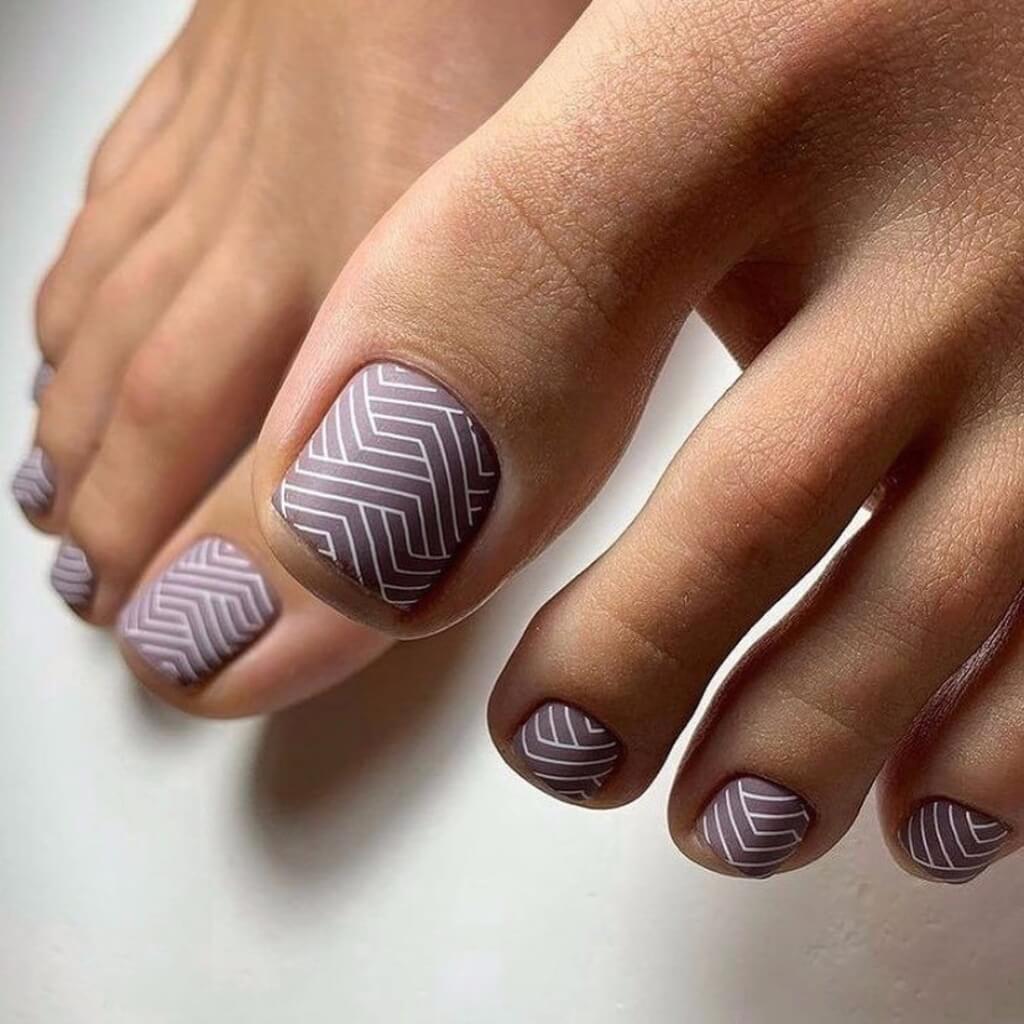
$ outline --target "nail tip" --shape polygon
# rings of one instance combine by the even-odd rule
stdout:
[[[345,576],[401,613],[412,611],[431,593],[483,525],[493,504],[500,480],[500,467],[489,437],[473,416],[445,386],[423,372],[395,363],[377,362],[362,368],[341,391],[276,490],[271,503],[296,536]]]

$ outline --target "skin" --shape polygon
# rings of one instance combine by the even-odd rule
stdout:
[[[1024,578],[1020,509],[1024,499],[1021,235],[1024,153],[1024,25],[1010,0],[900,5],[880,1],[596,0],[550,57],[498,113],[427,172],[364,240],[329,295],[270,412],[256,454],[253,495],[272,552],[306,587],[355,620],[397,637],[433,634],[466,616],[562,530],[595,494],[624,448],[682,318],[699,307],[750,367],[679,452],[642,514],[611,550],[540,610],[497,683],[489,723],[500,752],[521,771],[511,743],[520,724],[543,700],[564,700],[593,714],[622,740],[627,755],[591,805],[613,807],[638,797],[654,778],[717,668],[755,622],[826,553],[858,509],[870,500],[874,515],[796,613],[750,653],[726,684],[684,759],[669,807],[671,834],[684,853],[713,870],[726,870],[696,839],[693,826],[706,802],[729,777],[750,772],[779,782],[812,802],[815,820],[786,871],[820,857],[844,834],[884,764],[883,829],[891,837],[911,807],[930,796],[955,798],[1011,825],[1010,853],[1024,824],[1017,714],[992,711],[1020,704],[1014,628],[1008,628],[1004,654],[968,681],[964,698],[929,703],[1003,620]],[[386,607],[315,559],[272,509],[271,494],[332,402],[358,368],[380,358],[413,364],[443,381],[485,425],[502,463],[502,485],[484,527],[440,585],[409,613]]]
[[[377,5],[357,0],[281,4],[265,0],[200,0],[186,25],[103,139],[92,162],[84,204],[37,298],[37,329],[42,356],[58,370],[42,398],[35,438],[56,465],[57,498],[48,514],[31,518],[39,529],[69,537],[84,549],[98,582],[94,599],[79,615],[98,625],[110,625],[133,592],[198,539],[215,534],[236,542],[254,561],[282,602],[281,615],[265,636],[200,689],[184,690],[147,666],[125,643],[123,655],[143,684],[183,711],[218,718],[271,712],[340,682],[390,646],[391,639],[338,615],[299,586],[272,557],[256,524],[251,498],[251,444],[277,386],[327,289],[359,240],[422,170],[484,120],[522,82],[572,22],[580,7],[568,2],[494,5],[485,23],[469,16],[471,0],[401,4],[382,15]]]
[[[306,0],[285,9],[269,0],[201,0],[185,28],[101,145],[92,165],[85,203],[40,291],[36,314],[41,352],[59,371],[43,398],[35,438],[56,466],[57,496],[51,511],[33,521],[45,531],[70,535],[88,551],[100,581],[91,621],[109,624],[158,548],[253,440],[282,375],[325,293],[358,241],[421,171],[497,109],[570,25],[577,7],[546,2],[495,8],[485,25],[467,17],[468,0],[405,5],[383,18],[364,0],[329,3]]]
[[[875,516],[795,617],[757,646],[727,682],[685,757],[670,805],[670,827],[683,852],[714,870],[724,870],[692,836],[695,817],[723,780],[745,771],[777,779],[814,803],[815,822],[787,870],[817,858],[843,834],[882,765],[881,813],[888,838],[920,800],[942,794],[996,815],[1019,832],[1023,819],[1019,617],[1007,611],[1020,582],[1020,208],[1024,110],[1018,73],[1024,44],[1018,10],[1005,2],[897,5],[872,0],[596,1],[557,51],[496,115],[433,167],[390,212],[348,262],[278,398],[256,455],[211,488],[248,440],[326,289],[361,237],[420,172],[497,109],[578,13],[539,2],[477,31],[469,6],[404,6],[408,22],[367,14],[358,3],[290,5],[287,20],[259,0],[205,0],[98,151],[82,213],[38,300],[40,346],[60,371],[44,398],[38,437],[58,464],[58,505],[38,525],[86,546],[101,581],[92,620],[109,622],[141,575],[147,580],[199,535],[230,532],[271,576],[285,612],[271,632],[202,691],[187,697],[131,662],[143,681],[186,710],[216,716],[273,710],[328,685],[381,650],[383,632],[410,637],[439,630],[467,614],[567,525],[598,489],[624,446],[679,322],[697,306],[749,370],[683,448],[641,516],[610,552],[540,611],[495,689],[489,719],[498,746],[518,771],[510,739],[541,699],[573,700],[616,730],[628,754],[593,805],[614,806],[639,796],[658,770],[716,668],[763,612],[817,561],[860,505],[870,499]],[[364,361],[391,357],[409,361],[445,381],[486,425],[503,463],[502,490],[482,533],[428,603],[400,620],[321,568],[272,514],[268,497],[324,410]],[[964,672],[960,667],[1002,620],[997,640]],[[325,596],[347,620],[311,599]]]

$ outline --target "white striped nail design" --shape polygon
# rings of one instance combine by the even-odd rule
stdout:
[[[162,674],[185,686],[203,683],[253,643],[271,625],[278,613],[277,599],[253,562],[237,546],[219,537],[207,537],[192,546],[153,581],[144,587],[124,610],[119,622],[120,635],[142,658]]]
[[[745,776],[731,781],[719,791],[704,811],[698,827],[698,834],[718,857],[744,875],[757,878],[768,877],[793,854],[803,839],[811,821],[808,806],[803,799],[784,787],[755,776]]]
[[[491,443],[482,428],[453,395],[433,379],[417,371],[393,363],[377,363],[359,372],[339,396],[274,494],[274,507],[302,540],[325,559],[394,608],[410,609],[430,591],[462,548],[480,528],[494,500],[499,480],[499,467]]]
[[[943,798],[926,801],[905,822],[898,835],[901,845],[915,863],[934,879],[949,883],[962,883],[972,880],[991,863],[1009,834],[1009,829],[998,819]]]
[[[65,541],[61,545],[51,570],[50,579],[54,589],[70,607],[77,609],[85,608],[92,599],[94,584],[94,574],[84,551],[69,541]]]
[[[55,475],[52,462],[43,450],[37,446],[30,453],[19,467],[12,482],[12,492],[19,505],[26,513],[43,514],[51,507],[55,493]]]
[[[535,777],[553,792],[573,800],[582,801],[593,796],[616,768],[622,754],[622,746],[616,737],[602,724],[578,709],[560,702],[548,702],[534,712],[520,728],[514,743],[517,754]]]

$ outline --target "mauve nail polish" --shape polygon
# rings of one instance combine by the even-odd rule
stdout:
[[[899,842],[913,861],[934,879],[949,883],[962,883],[972,880],[991,863],[1009,834],[1009,829],[998,819],[944,798],[927,800],[911,814],[898,833]]]
[[[219,537],[207,537],[192,546],[150,583],[144,586],[122,613],[119,622],[119,634],[153,668],[184,687],[203,683],[246,649],[275,621],[279,610],[276,596],[253,562],[235,545]]]
[[[41,448],[35,446],[19,467],[12,482],[12,492],[18,504],[26,513],[43,514],[49,510],[52,505],[55,492],[55,473],[51,460]]]
[[[94,587],[94,574],[84,551],[69,541],[65,541],[61,545],[51,570],[50,579],[54,589],[70,607],[77,609],[85,608],[92,599]]]
[[[476,534],[492,506],[500,478],[498,462],[488,436],[460,402],[438,382],[420,372],[392,363],[377,363],[360,370],[337,399],[274,494],[273,505],[296,534],[318,554],[383,601],[399,609],[411,609],[432,589],[462,548]]]
[[[40,364],[34,377],[32,387],[32,397],[35,403],[38,404],[44,392],[51,382],[56,373],[55,368],[49,363],[43,360]]]
[[[793,854],[802,841],[811,821],[811,815],[807,804],[802,798],[784,787],[756,776],[747,776],[733,779],[719,791],[705,809],[698,826],[698,834],[709,848],[722,860],[744,875],[756,878],[768,877]]]
[[[575,707],[552,700],[539,708],[521,725],[514,742],[514,748],[525,766],[545,787],[564,797],[579,801],[593,797],[617,766],[622,754],[622,744],[603,724]]]

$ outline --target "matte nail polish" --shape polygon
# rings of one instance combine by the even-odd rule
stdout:
[[[51,382],[56,372],[55,368],[48,362],[42,361],[39,366],[33,380],[32,391],[32,398],[38,404],[44,392]]]
[[[497,458],[487,434],[457,398],[433,379],[420,372],[392,363],[377,363],[360,370],[337,399],[274,494],[274,507],[297,535],[320,556],[376,596],[397,609],[411,609],[428,594],[483,523],[493,503],[500,477]]]
[[[514,749],[531,774],[547,788],[564,797],[578,801],[592,798],[616,768],[623,752],[621,742],[602,724],[576,707],[552,700],[539,708],[521,725],[514,742]]]
[[[19,505],[26,513],[43,514],[50,509],[55,493],[55,472],[51,461],[44,451],[37,446],[30,453],[19,467],[12,482],[12,492]]]
[[[784,787],[756,776],[746,776],[732,780],[718,792],[703,812],[698,828],[698,835],[718,857],[744,875],[756,878],[768,877],[795,852],[804,837],[812,819],[809,807],[803,799]]]
[[[86,607],[91,601],[94,588],[94,575],[88,559],[83,550],[69,541],[65,541],[61,544],[51,570],[50,579],[54,589],[71,608],[78,609]]]
[[[255,564],[237,546],[219,537],[207,537],[195,544],[138,593],[122,613],[119,622],[120,635],[152,668],[185,687],[205,682],[248,647],[271,625],[278,615],[278,600]]]
[[[998,819],[944,798],[927,800],[914,811],[899,830],[898,837],[903,848],[915,863],[934,879],[949,883],[963,883],[975,878],[991,863],[1009,834],[1009,829]]]

